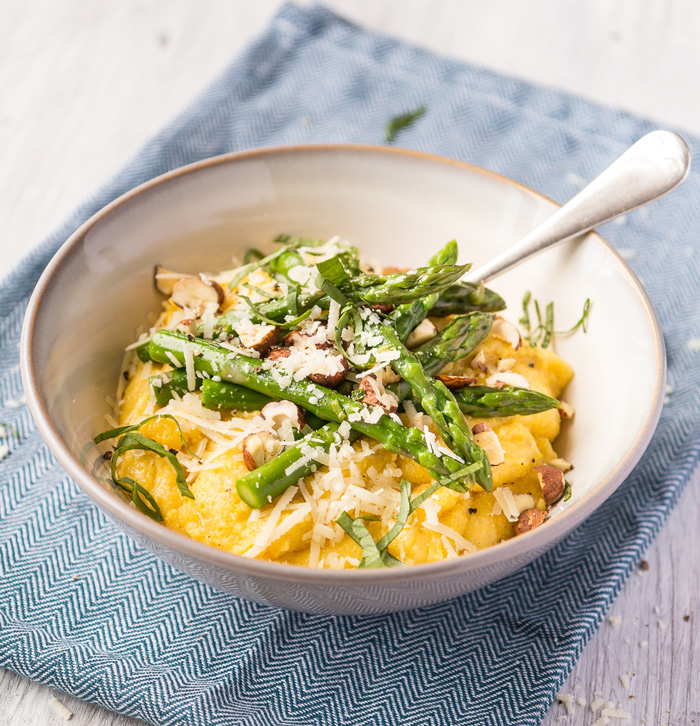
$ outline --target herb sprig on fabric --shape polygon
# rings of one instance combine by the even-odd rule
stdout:
[[[393,117],[387,122],[385,136],[386,143],[393,143],[400,132],[408,128],[425,114],[427,110],[426,105],[422,105],[413,110]]]
[[[4,438],[8,431],[14,438],[19,438],[19,433],[17,429],[12,425],[4,422],[0,422],[0,429],[3,433],[0,433],[0,438]]]

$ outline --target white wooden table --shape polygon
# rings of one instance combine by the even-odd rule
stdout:
[[[95,0],[0,0],[0,272],[2,276],[198,92],[266,26],[279,4],[278,0],[122,0],[118,3]],[[489,3],[478,0],[326,0],[327,5],[350,18],[445,54],[569,91],[700,134],[700,5],[694,0],[540,0],[536,3],[511,0]],[[599,696],[631,712],[630,724],[700,724],[700,641],[698,626],[700,478],[696,475],[646,558],[649,568],[628,582],[611,610],[622,619],[616,626],[607,621],[588,644],[562,692],[589,703]],[[0,669],[0,724],[59,724],[62,720],[48,705],[49,689]],[[119,726],[140,723],[55,693],[74,713],[73,722],[84,726],[110,723]],[[543,723],[593,724],[598,716],[585,706],[575,704],[573,716],[556,703]]]

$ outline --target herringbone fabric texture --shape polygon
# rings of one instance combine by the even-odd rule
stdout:
[[[36,680],[152,724],[244,725],[479,724],[537,724],[624,580],[658,530],[696,464],[700,450],[700,351],[699,287],[700,183],[693,173],[678,192],[604,230],[607,238],[630,254],[630,263],[645,284],[665,328],[672,389],[658,430],[641,464],[606,505],[556,548],[513,577],[456,600],[418,611],[372,618],[324,617],[285,612],[241,601],[191,581],[124,538],[66,476],[44,446],[26,408],[0,408],[1,419],[17,427],[20,439],[7,438],[11,451],[0,467],[0,664]],[[20,326],[31,288],[55,250],[82,221],[118,195],[163,171],[216,154],[254,147],[311,142],[381,143],[387,118],[425,103],[429,112],[399,138],[404,146],[468,161],[510,176],[562,202],[575,193],[578,179],[590,179],[651,126],[645,120],[437,56],[354,27],[322,9],[285,6],[264,35],[195,104],[153,140],[111,183],[81,208],[0,286],[0,402],[23,396],[17,360]]]

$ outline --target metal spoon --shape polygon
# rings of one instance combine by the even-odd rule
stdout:
[[[682,182],[689,172],[691,155],[687,144],[678,134],[664,130],[657,130],[647,134],[635,143],[588,185],[550,217],[523,238],[486,264],[467,273],[464,279],[471,282],[487,281],[540,251],[558,243],[587,232],[600,225],[637,208],[669,192]]]

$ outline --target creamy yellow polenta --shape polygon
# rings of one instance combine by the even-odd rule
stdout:
[[[165,526],[194,539],[236,554],[304,566],[356,568],[361,556],[360,548],[336,525],[320,527],[324,537],[313,536],[314,520],[311,512],[288,528],[276,526],[283,533],[269,540],[260,552],[253,546],[273,514],[279,526],[305,503],[304,491],[298,490],[280,514],[273,502],[261,510],[253,510],[239,498],[235,485],[237,478],[248,472],[238,444],[218,457],[207,469],[187,477],[195,500],[182,498],[176,486],[174,470],[167,461],[148,452],[127,452],[118,459],[117,475],[134,479],[148,489],[160,506]],[[477,487],[469,494],[458,494],[443,487],[412,515],[405,527],[389,548],[391,554],[408,564],[427,563],[488,547],[514,535],[514,524],[508,520],[495,496]],[[493,468],[494,491],[506,486],[514,495],[529,495],[531,505],[543,511],[546,507],[533,466],[559,459],[552,445],[560,430],[560,414],[555,408],[536,415],[486,419],[505,451],[505,462]],[[444,373],[475,376],[484,384],[484,374],[470,363],[480,351],[492,368],[505,359],[513,371],[527,378],[532,388],[558,399],[573,374],[571,367],[550,350],[524,344],[515,351],[508,342],[492,333],[469,358],[446,366]],[[352,446],[365,456],[342,470],[342,476],[356,483],[358,472],[367,486],[376,486],[376,481],[392,482],[397,494],[401,477],[412,483],[415,496],[433,481],[427,471],[413,460],[382,449],[377,443],[361,439]],[[170,368],[156,364],[133,363],[119,411],[119,424],[133,424],[143,419],[153,408],[147,377]],[[184,455],[186,451],[174,421],[164,418],[146,423],[141,432],[161,444]],[[179,418],[188,447],[204,459],[222,448],[187,419]],[[385,518],[366,524],[376,540],[391,526],[391,520]],[[329,471],[323,466],[303,483],[307,491]],[[255,413],[235,414],[243,420],[253,418]],[[232,415],[221,414],[222,421]]]

